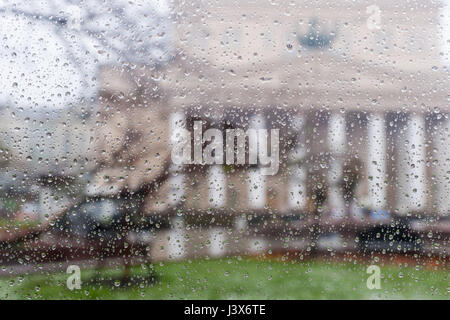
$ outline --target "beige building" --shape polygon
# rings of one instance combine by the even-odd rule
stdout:
[[[315,210],[337,217],[348,216],[351,202],[369,209],[385,209],[401,216],[420,213],[447,216],[450,212],[450,146],[450,126],[448,98],[449,74],[443,62],[449,55],[443,51],[440,25],[441,3],[372,1],[353,2],[265,1],[175,1],[173,5],[174,47],[175,57],[166,69],[145,70],[148,92],[158,92],[157,103],[143,99],[135,105],[164,105],[159,109],[163,123],[172,135],[182,126],[192,131],[193,120],[204,120],[204,128],[248,128],[254,120],[262,127],[280,129],[280,172],[274,176],[261,176],[258,167],[216,166],[169,166],[169,180],[157,186],[157,192],[147,198],[146,213],[170,212],[180,207],[187,211],[222,210],[228,214],[258,211],[285,214]],[[114,78],[106,77],[105,97],[116,90],[109,82]],[[170,135],[158,141],[170,145]],[[164,158],[170,162],[169,150],[164,150]],[[126,103],[120,109],[132,112]],[[129,84],[130,98],[135,93]],[[110,106],[105,98],[104,106]]]

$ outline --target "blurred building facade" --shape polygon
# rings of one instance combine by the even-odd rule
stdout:
[[[347,218],[363,219],[362,210],[386,212],[395,217],[448,217],[450,212],[450,128],[448,52],[443,52],[440,25],[442,3],[371,1],[354,2],[300,1],[199,1],[187,2],[175,0],[171,5],[171,25],[174,29],[171,47],[174,54],[167,64],[104,64],[98,74],[99,88],[98,99],[80,112],[52,111],[36,114],[2,109],[1,125],[4,144],[10,147],[16,167],[34,175],[86,176],[86,192],[89,196],[108,197],[139,194],[145,185],[146,191],[142,210],[146,215],[175,218],[169,236],[176,244],[161,236],[169,255],[184,256],[183,234],[194,224],[211,227],[211,254],[219,256],[228,237],[220,227],[233,225],[235,230],[243,229],[257,216],[321,216],[331,218],[335,223]],[[181,129],[192,131],[195,120],[202,121],[203,129],[264,128],[280,129],[280,169],[276,175],[264,176],[259,166],[176,164],[171,161],[171,147]],[[43,198],[52,192],[43,188]]]
[[[168,171],[170,176],[149,196],[145,209],[147,213],[168,212],[181,205],[186,208],[206,210],[213,208],[236,212],[251,210],[283,213],[319,210],[338,216],[348,215],[352,204],[374,210],[386,210],[399,215],[418,213],[446,216],[450,211],[449,160],[448,71],[445,64],[449,54],[443,51],[440,18],[443,3],[433,2],[429,4],[381,1],[374,5],[370,2],[318,2],[312,5],[305,1],[250,1],[225,3],[197,1],[190,3],[175,1],[171,6],[171,20],[174,29],[171,50],[176,54],[166,66],[120,67],[103,67],[100,73],[99,108],[90,106],[78,114],[62,111],[39,112],[2,110],[3,141],[12,149],[16,167],[30,167],[28,171],[34,174],[75,175],[96,170],[98,179],[88,186],[88,193],[113,194],[125,186],[137,190],[143,181],[150,181]],[[192,130],[193,120],[202,120],[204,128],[247,128],[256,122],[262,127],[281,129],[280,171],[276,176],[262,176],[257,167],[191,165],[180,168],[170,163],[171,136],[180,126]],[[106,185],[108,192],[96,190],[96,185]]]
[[[162,211],[180,200],[184,207],[203,209],[221,207],[235,213],[253,209],[283,213],[307,210],[311,199],[336,216],[349,215],[349,197],[371,210],[385,210],[400,216],[420,214],[447,216],[450,212],[449,191],[450,125],[448,101],[448,53],[443,52],[440,18],[443,4],[439,2],[421,3],[380,1],[375,6],[370,2],[317,2],[313,5],[303,1],[270,2],[262,1],[227,2],[209,2],[197,1],[192,3],[178,2],[174,6],[177,56],[160,80],[160,85],[166,88],[167,109],[172,111],[171,119],[179,119],[191,131],[194,119],[204,120],[204,128],[248,127],[255,117],[267,128],[280,128],[285,143],[280,155],[280,172],[275,176],[259,176],[258,169],[242,170],[220,166],[203,166],[187,169],[173,167],[174,177],[155,199],[173,198],[162,205],[157,201]],[[155,201],[150,201],[148,211],[158,210]]]

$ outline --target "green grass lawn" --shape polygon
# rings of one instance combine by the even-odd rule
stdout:
[[[367,274],[365,265],[321,262],[273,261],[239,258],[226,258],[224,259],[158,263],[152,266],[157,276],[156,282],[152,284],[145,280],[137,280],[134,285],[121,285],[117,280],[121,273],[121,268],[105,270],[95,277],[93,269],[81,270],[83,283],[80,290],[69,291],[66,286],[67,275],[63,273],[40,275],[36,274],[0,279],[0,299],[390,299],[449,299],[449,273],[445,270],[433,271],[410,267],[380,266],[382,277],[380,290],[369,290],[366,286]],[[144,276],[150,273],[149,269],[142,266],[135,266],[131,272],[134,277]],[[91,282],[94,277],[97,282]]]

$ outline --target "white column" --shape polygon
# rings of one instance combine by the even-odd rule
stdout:
[[[342,180],[343,170],[343,158],[346,147],[346,128],[345,115],[340,113],[333,113],[330,118],[328,126],[328,143],[331,156],[329,167],[329,173],[328,180],[329,184],[328,199],[328,204],[333,218],[343,218],[346,212],[344,198],[342,192],[342,188],[340,184]]]
[[[208,206],[219,208],[224,207],[226,203],[226,178],[223,166],[221,165],[214,165],[210,167],[209,171],[208,184],[209,184],[208,189],[209,195]]]
[[[169,169],[170,173],[169,181],[168,182],[169,186],[168,199],[169,204],[173,207],[177,206],[181,201],[185,191],[185,180],[184,173],[182,173],[182,165],[172,164]],[[171,136],[170,138],[171,144],[175,144],[180,139],[182,139],[182,135],[185,134],[186,122],[183,113],[179,112],[175,112],[170,115],[170,128]]]
[[[306,171],[305,166],[299,162],[304,158],[306,154],[304,142],[304,136],[302,132],[305,122],[303,115],[295,115],[291,130],[295,130],[297,134],[297,143],[295,148],[291,154],[289,159],[294,163],[291,167],[291,175],[289,179],[288,192],[288,207],[291,209],[301,210],[305,209],[307,201],[306,186]]]
[[[183,198],[185,191],[185,178],[183,173],[176,171],[180,167],[172,165],[169,170],[171,175],[168,182],[169,186],[168,197],[169,197],[168,202],[171,207],[175,207],[180,204]]]
[[[377,210],[386,209],[386,187],[385,183],[386,177],[386,126],[384,116],[381,114],[372,114],[368,120],[368,148],[367,165],[368,187],[368,193],[371,209]]]
[[[169,169],[170,175],[168,182],[169,186],[168,195],[168,202],[171,208],[178,210],[185,192],[185,177],[182,171],[182,165],[171,164]],[[184,257],[186,253],[184,241],[185,232],[184,219],[182,216],[176,216],[172,221],[172,228],[169,232],[168,249],[169,259],[180,259]],[[170,115],[170,120],[171,144],[174,144],[182,138],[186,124],[184,116],[181,112],[177,112]]]
[[[248,197],[249,207],[252,209],[260,209],[264,208],[266,201],[266,183],[265,176],[261,175],[260,168],[251,168],[249,172],[249,183],[248,188],[249,186]]]
[[[266,201],[266,177],[261,174],[261,167],[250,168],[249,174],[248,193],[248,204],[251,209],[260,209],[264,208]],[[251,117],[249,127],[253,129],[261,129],[265,128],[265,120],[263,116],[259,115]]]
[[[436,191],[434,195],[434,202],[437,213],[442,216],[446,216],[450,215],[450,119],[445,119],[439,124],[434,144],[436,151],[437,165],[435,169],[436,185]]]
[[[400,214],[407,214],[414,211],[420,211],[425,210],[426,198],[426,168],[425,129],[425,118],[421,115],[410,115],[406,129],[400,140],[401,144],[399,158],[399,175],[398,179],[399,183],[398,208]]]
[[[181,217],[175,217],[172,221],[172,228],[169,232],[168,237],[168,251],[169,259],[181,259],[186,256],[185,237],[185,230],[184,219]]]
[[[222,228],[212,228],[210,232],[210,245],[209,252],[211,256],[216,257],[223,256],[226,252],[225,244],[226,240],[226,238],[225,234],[226,230]]]
[[[289,182],[289,195],[288,199],[289,203],[289,207],[292,209],[303,210],[306,208],[307,201],[306,179],[306,169],[302,166],[300,167],[294,167],[291,169],[292,175]]]

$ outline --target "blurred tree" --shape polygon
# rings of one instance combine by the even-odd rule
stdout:
[[[10,162],[12,158],[12,153],[9,148],[5,147],[3,143],[0,140],[0,168],[3,168],[7,166]]]

